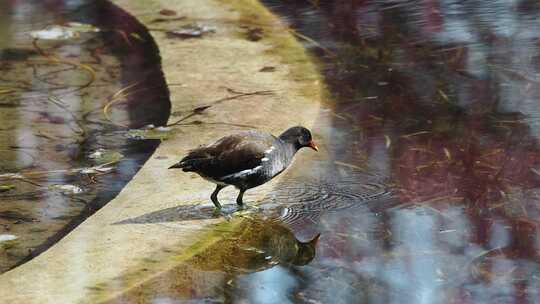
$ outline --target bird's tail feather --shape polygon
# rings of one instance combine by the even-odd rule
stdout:
[[[206,158],[192,158],[190,159],[184,159],[168,168],[171,169],[181,169],[185,172],[196,171],[208,163],[209,160]]]

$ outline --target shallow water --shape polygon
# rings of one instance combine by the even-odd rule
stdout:
[[[300,34],[307,48],[320,58],[323,74],[336,103],[323,110],[320,121],[330,118],[330,125],[317,125],[317,135],[328,135],[326,145],[330,158],[313,164],[311,170],[300,178],[290,177],[262,208],[264,217],[255,219],[252,225],[233,232],[221,243],[185,262],[165,270],[110,302],[127,301],[173,303],[185,301],[196,303],[221,302],[258,303],[538,303],[540,298],[540,235],[537,230],[540,219],[540,150],[538,144],[540,132],[540,6],[534,1],[342,1],[263,1]],[[298,253],[298,245],[321,233],[314,247],[315,256],[299,266],[276,252],[275,238],[284,237],[288,252]],[[186,218],[155,214],[149,217],[154,221],[185,220],[210,210],[182,210]],[[246,251],[264,255],[265,264],[251,257]],[[226,245],[236,241],[238,245],[235,252]],[[276,203],[286,206],[276,213]],[[268,218],[279,219],[263,225]],[[118,280],[130,280],[128,274]]]
[[[539,7],[532,2],[480,1],[420,1],[401,3],[386,1],[336,1],[315,7],[310,3],[294,6],[267,1],[291,26],[320,44],[306,43],[322,59],[327,82],[338,103],[334,110],[331,142],[334,159],[345,163],[370,166],[389,179],[401,206],[373,213],[360,209],[324,214],[318,226],[322,234],[314,262],[297,270],[305,277],[290,294],[290,300],[300,296],[303,301],[381,303],[535,303],[539,300],[540,270],[538,225],[540,218],[540,151],[538,147],[540,80]]]
[[[267,1],[291,26],[320,44],[306,43],[322,59],[327,82],[338,101],[332,127],[332,151],[336,160],[361,166],[366,164],[388,178],[401,205],[374,214],[360,209],[324,214],[319,225],[322,235],[314,262],[298,270],[305,278],[290,295],[290,299],[301,297],[302,301],[380,303],[535,303],[539,301],[540,271],[538,223],[540,219],[540,153],[539,146],[540,48],[539,23],[540,7],[532,2],[482,1],[417,1],[400,3],[389,1],[336,1],[315,7],[311,4],[293,6],[274,1]]]
[[[167,121],[170,106],[167,89],[159,66],[159,56],[153,41],[145,30],[136,20],[104,1],[1,1],[0,9],[0,235],[18,237],[14,240],[0,242],[0,273],[32,258],[47,248],[114,197],[138,170],[159,144],[156,140],[134,140],[129,137],[128,129],[142,127],[149,124],[162,125]],[[65,31],[64,36],[50,37],[61,31]]]

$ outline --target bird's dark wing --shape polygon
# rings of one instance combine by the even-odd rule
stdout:
[[[261,164],[261,160],[265,155],[265,151],[271,147],[275,138],[269,135],[265,136],[248,132],[224,138],[223,141],[216,143],[215,148],[217,158],[217,162],[214,166],[215,170],[212,176],[221,177],[229,175],[246,170],[255,168]]]
[[[217,180],[223,177],[259,166],[266,150],[270,148],[274,142],[275,138],[267,133],[263,135],[252,132],[246,132],[224,137],[213,144],[205,147],[201,147],[193,150],[178,164],[185,164],[182,168],[186,171],[194,171]]]

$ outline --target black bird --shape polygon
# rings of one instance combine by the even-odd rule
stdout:
[[[232,185],[239,189],[239,194],[236,201],[239,206],[243,206],[242,196],[246,190],[266,183],[286,169],[291,162],[296,152],[303,147],[309,147],[318,152],[318,148],[312,139],[311,131],[301,126],[296,126],[286,130],[278,138],[268,133],[257,131],[248,131],[223,137],[212,144],[191,150],[182,160],[169,168],[180,168],[185,172],[194,172],[217,185],[215,190],[211,195],[211,199],[217,209],[221,208],[217,195],[225,187]]]

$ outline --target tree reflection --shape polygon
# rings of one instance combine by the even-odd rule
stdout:
[[[536,296],[530,291],[539,285],[529,276],[519,274],[539,257],[537,230],[540,213],[538,208],[540,151],[538,147],[539,121],[538,101],[540,86],[538,80],[540,46],[538,33],[540,8],[529,1],[514,3],[503,1],[440,1],[430,0],[407,2],[345,0],[295,6],[296,12],[289,13],[290,5],[281,6],[280,1],[266,1],[285,17],[290,24],[337,54],[337,58],[322,57],[326,79],[337,102],[331,130],[339,130],[339,136],[329,137],[333,160],[362,167],[368,166],[387,175],[395,186],[400,200],[407,208],[388,211],[382,214],[354,213],[323,216],[322,224],[327,234],[320,248],[320,259],[343,262],[358,274],[383,280],[395,291],[416,293],[411,302],[433,302],[433,292],[452,282],[452,288],[440,302],[512,301],[525,302]],[[481,263],[476,259],[497,248],[505,252]],[[336,167],[328,171],[339,179],[344,169]],[[496,282],[490,279],[502,272],[506,276]],[[428,251],[429,259],[419,257],[418,253]],[[480,263],[480,268],[468,263]],[[362,221],[374,224],[367,227]]]

